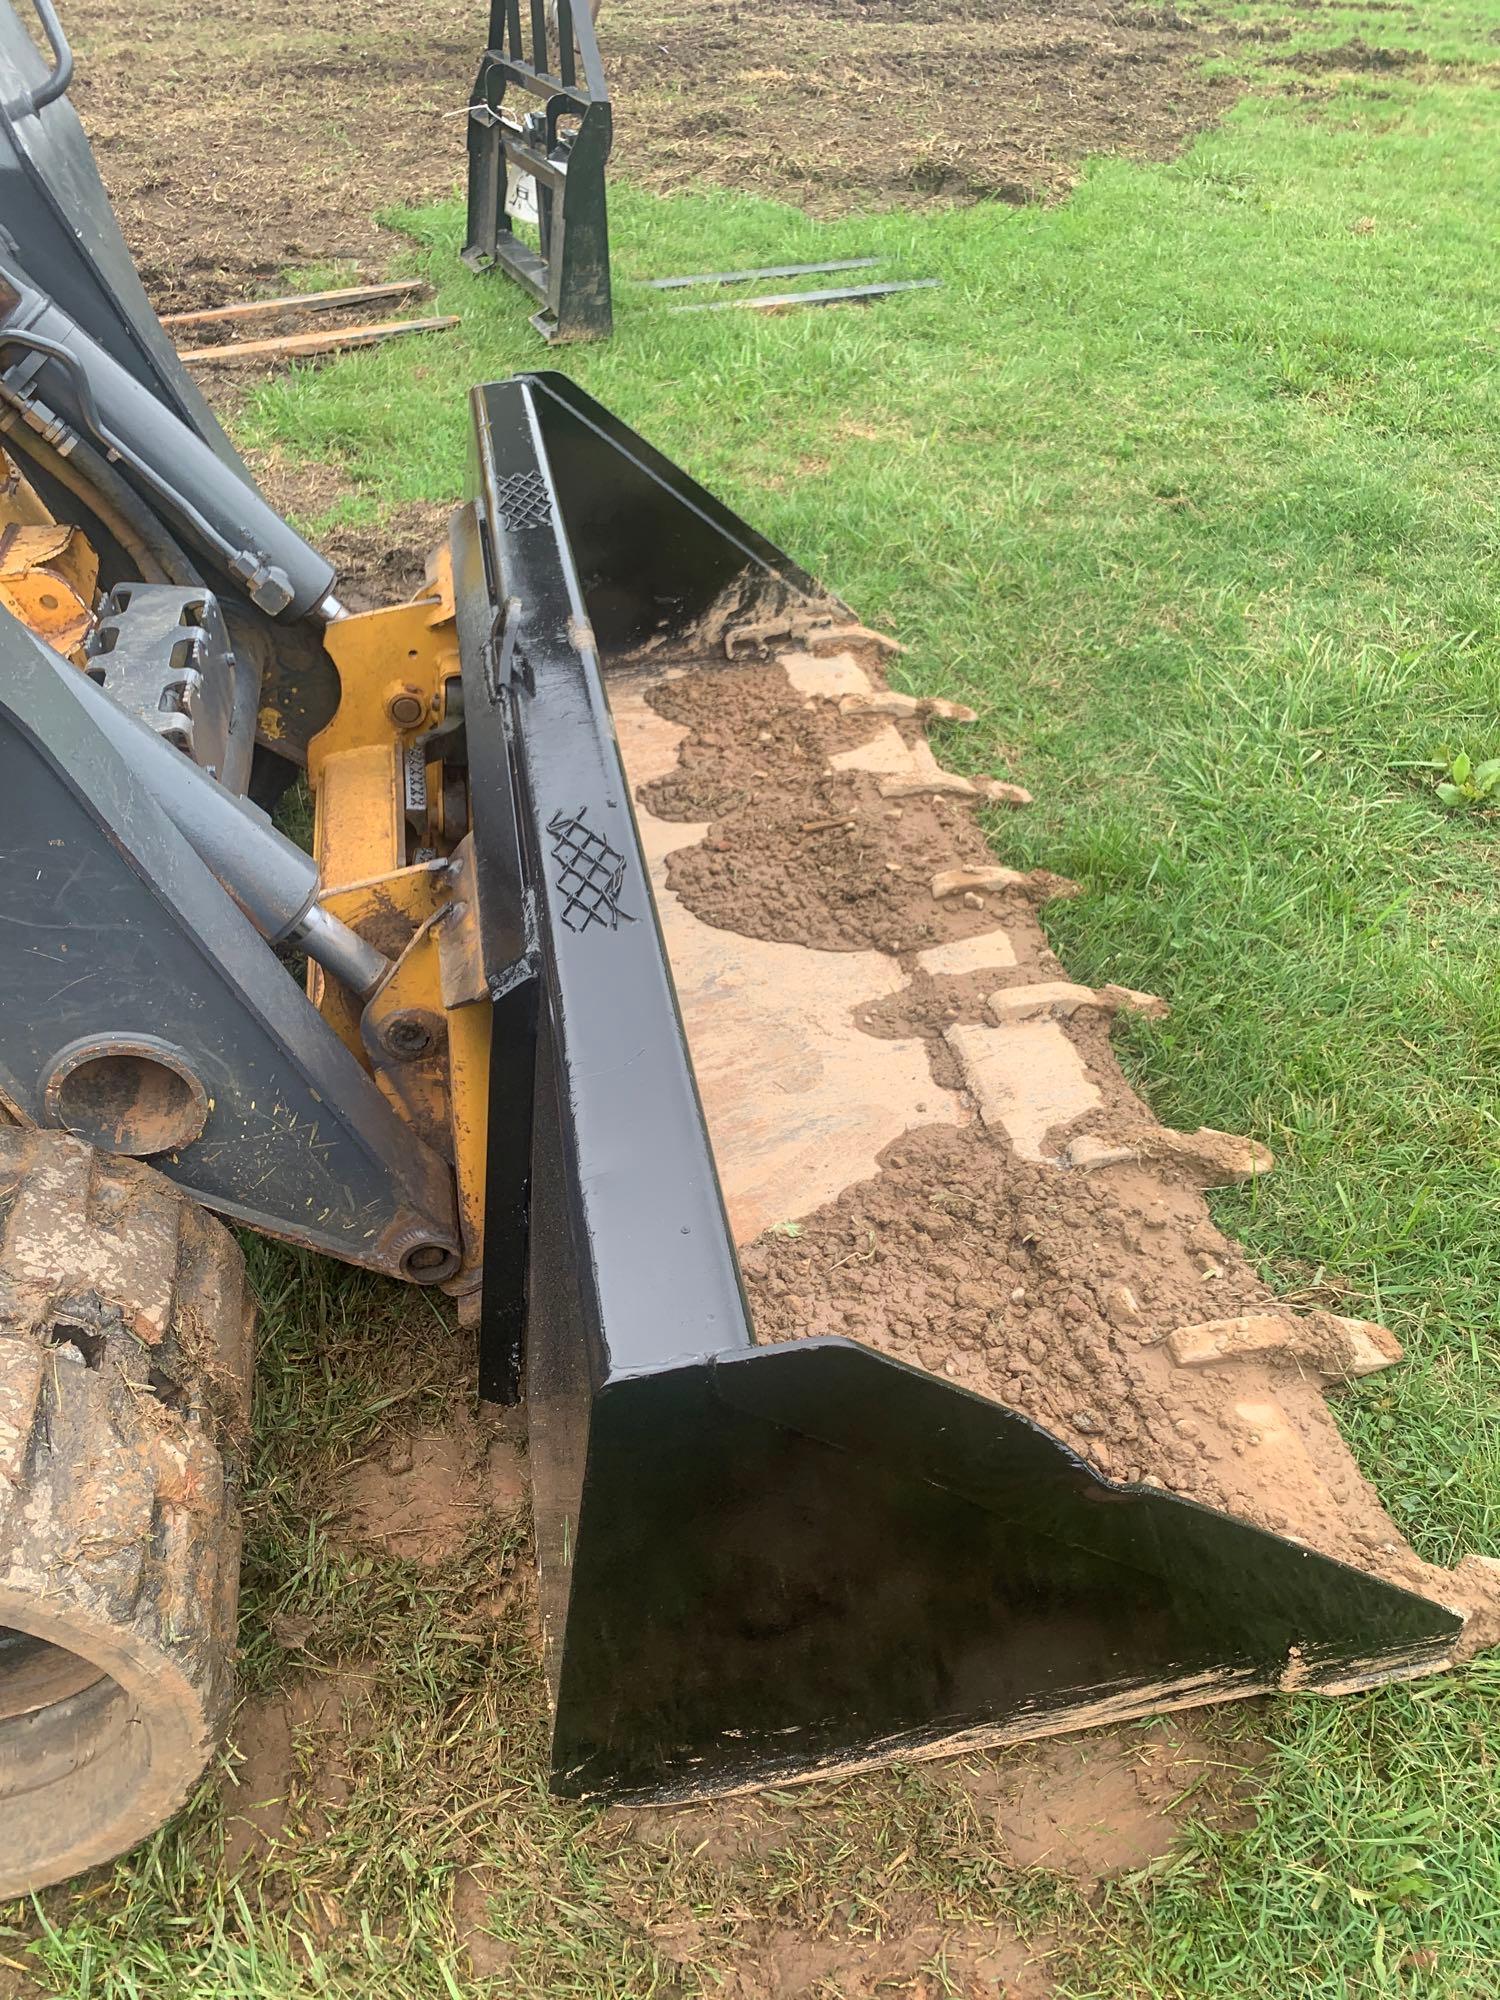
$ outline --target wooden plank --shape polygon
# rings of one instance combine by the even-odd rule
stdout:
[[[184,327],[236,322],[282,311],[309,310],[313,311],[334,310],[359,303],[376,303],[406,297],[430,289],[422,279],[412,279],[298,294],[285,297],[242,301],[223,307],[164,314],[160,321],[166,327]]]
[[[280,336],[268,339],[226,343],[208,347],[180,350],[180,359],[188,363],[232,363],[276,359],[291,359],[333,352],[341,349],[372,345],[397,336],[448,330],[460,324],[458,316],[442,316],[411,320],[386,322]]]

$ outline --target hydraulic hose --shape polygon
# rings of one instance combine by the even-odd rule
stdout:
[[[65,343],[29,329],[0,328],[0,350],[13,345],[52,359],[64,370],[72,384],[82,422],[111,456],[121,459],[176,512],[182,515],[197,534],[232,560],[235,552],[209,520],[136,453],[132,452],[107,426],[99,409],[88,373],[75,353]],[[0,376],[0,393],[8,393]],[[75,451],[83,444],[81,439],[72,447]],[[183,580],[202,581],[196,577]]]
[[[14,439],[20,418],[12,416],[8,422],[0,421],[0,428],[13,438],[16,453],[31,460],[90,511],[138,569],[141,582],[201,586],[204,580],[183,548],[100,453],[80,439],[67,454],[27,427],[22,438]],[[0,397],[7,394],[0,382]]]
[[[212,448],[21,272],[0,255],[0,355],[8,358],[2,388],[30,431],[70,453],[78,437],[98,445],[151,511],[160,515],[193,551],[210,583],[222,576],[266,615],[289,623],[320,613],[335,581],[333,568],[274,511],[246,476],[225,465]]]

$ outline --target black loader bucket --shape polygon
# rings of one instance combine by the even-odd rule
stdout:
[[[1340,1690],[1441,1668],[1461,1642],[1476,1575],[1428,1569],[1405,1546],[1336,1436],[1321,1389],[1399,1357],[1382,1328],[1282,1308],[1207,1220],[1202,1187],[1270,1164],[1257,1149],[1220,1133],[1168,1133],[1129,1091],[1107,1051],[1110,1011],[1151,997],[1071,987],[1041,937],[1034,904],[1068,885],[999,867],[978,820],[1025,794],[941,770],[926,743],[924,705],[884,684],[891,645],[566,379],[543,373],[476,391],[476,507],[457,517],[455,575],[486,956],[496,1021],[482,1367],[486,1394],[527,1401],[557,1791],[627,1800],[689,1798],[1286,1687]],[[535,1070],[515,1058],[535,1017]]]

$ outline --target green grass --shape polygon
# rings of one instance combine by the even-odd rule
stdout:
[[[1040,803],[993,829],[1001,858],[1077,876],[1087,892],[1049,917],[1072,977],[1152,987],[1174,1000],[1169,1023],[1130,1034],[1126,1058],[1162,1118],[1256,1133],[1276,1148],[1279,1171],[1219,1212],[1291,1295],[1382,1317],[1407,1345],[1408,1363],[1341,1401],[1341,1423],[1407,1535],[1433,1559],[1500,1550],[1500,1149],[1499,818],[1437,803],[1432,759],[1500,754],[1500,460],[1495,353],[1500,132],[1494,71],[1500,0],[1460,8],[1315,17],[1311,42],[1416,42],[1452,68],[1333,78],[1317,97],[1256,95],[1173,165],[1097,164],[1066,205],[813,222],[780,206],[723,197],[613,196],[619,277],[870,253],[945,285],[863,311],[672,316],[670,298],[620,283],[615,341],[550,357],[913,648],[899,668],[910,687],[972,701],[985,723],[944,750],[1022,776]],[[1249,1830],[1201,1821],[1173,1860],[1086,1903],[1058,1881],[1004,1869],[960,1788],[936,1769],[823,1788],[768,1850],[716,1871],[679,1841],[661,1855],[612,1818],[554,1806],[540,1786],[535,1668],[514,1627],[475,1637],[466,1609],[515,1556],[514,1536],[421,1574],[340,1551],[328,1532],[328,1477],[391,1418],[438,1409],[454,1378],[450,1340],[375,1284],[266,1251],[269,1342],[248,1573],[247,1678],[261,1687],[288,1671],[265,1631],[276,1610],[315,1616],[322,1664],[375,1658],[383,1720],[329,1837],[232,1892],[218,1883],[218,1810],[210,1788],[177,1825],[80,1894],[48,1898],[42,1990],[116,1999],[383,1993],[420,2000],[472,1991],[445,1914],[457,1869],[481,1864],[510,1960],[496,1991],[555,1996],[710,1994],[759,1925],[838,1925],[876,1936],[887,1911],[913,1899],[962,1925],[1012,1920],[1062,1937],[1061,1988],[1082,2000],[1492,1999],[1500,1955],[1500,1669],[1486,1661],[1450,1678],[1331,1703],[1288,1698],[1220,1725],[1270,1739]],[[459,492],[467,437],[464,383],[542,363],[518,292],[456,271],[457,208],[414,219],[456,334],[377,350],[261,387],[240,425],[250,443],[332,460],[348,470],[350,515]],[[1298,23],[1296,10],[1259,7],[1241,18]]]
[[[312,293],[357,285],[360,281],[360,272],[357,264],[348,260],[334,260],[324,262],[294,266],[284,269],[278,277],[288,295]]]

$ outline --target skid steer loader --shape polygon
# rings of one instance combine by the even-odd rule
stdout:
[[[1439,1669],[1493,1628],[1492,1572],[1431,1569],[1406,1546],[1337,1436],[1322,1389],[1398,1358],[1383,1328],[1280,1306],[1210,1222],[1201,1190],[1269,1164],[1248,1141],[1166,1131],[1127,1088],[1109,1053],[1110,1016],[1151,996],[1073,985],[1047,949],[1036,906],[1068,885],[996,863],[983,828],[1026,800],[1015,786],[945,771],[925,730],[968,714],[888,687],[892,645],[565,378],[538,374],[475,389],[470,493],[415,600],[346,616],[332,569],[263,500],[148,308],[66,96],[69,56],[48,0],[38,0],[51,60],[0,6],[0,1694],[0,1896],[61,1880],[146,1836],[187,1796],[229,1716],[253,1315],[231,1222],[454,1297],[479,1330],[480,1394],[527,1405],[556,1791],[625,1801],[685,1799],[1279,1688],[1336,1691]],[[304,770],[316,811],[311,855],[278,833],[263,809]]]

